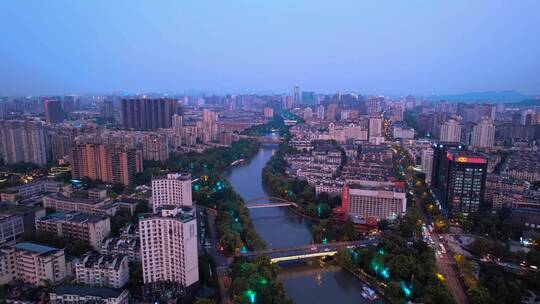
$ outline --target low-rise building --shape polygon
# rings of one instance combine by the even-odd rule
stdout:
[[[19,216],[15,215],[6,215],[0,214],[0,244],[12,243],[15,242],[16,238],[24,233],[24,227],[23,218]]]
[[[42,286],[48,283],[46,282],[59,283],[66,277],[66,264],[64,250],[29,242],[26,242],[3,248],[0,251],[0,283],[4,284],[14,280],[19,280],[25,283],[37,286]]]
[[[106,255],[86,254],[76,261],[75,266],[76,279],[77,283],[90,286],[94,286],[116,288],[121,288],[129,281],[129,274],[128,257],[121,255]]]
[[[39,181],[28,183],[18,186],[12,187],[5,189],[0,192],[0,197],[1,201],[14,202],[18,200],[45,193],[53,193],[60,192],[68,190],[70,186],[61,182],[45,180],[39,180]]]
[[[394,219],[401,216],[405,213],[407,204],[406,195],[403,190],[403,186],[400,182],[396,182],[395,185],[388,184],[372,185],[364,185],[360,184],[354,185],[346,185],[343,187],[342,202],[341,208],[344,213],[350,216],[360,217],[365,219],[374,218],[378,220],[385,219]]]
[[[107,199],[101,199],[77,197],[69,197],[61,193],[53,193],[43,197],[43,206],[46,208],[51,208],[58,212],[80,212],[88,214],[114,216],[116,213],[118,208],[116,204],[112,203]],[[97,195],[92,197],[98,197]]]
[[[102,287],[81,286],[64,284],[55,288],[49,295],[51,304],[69,304],[92,303],[115,304],[127,304],[129,301],[129,292],[125,289],[117,289]]]
[[[58,235],[87,242],[96,249],[99,249],[102,241],[108,236],[111,230],[110,225],[110,220],[108,217],[95,215],[91,215],[78,212],[72,212],[68,213],[54,213],[37,220],[36,223],[36,230],[42,232],[51,232]]]
[[[100,249],[100,253],[104,254],[113,255],[123,255],[127,256],[130,261],[141,261],[140,249],[139,234],[137,225],[132,224],[128,223],[120,229],[119,237],[111,237],[104,240],[101,245]]]

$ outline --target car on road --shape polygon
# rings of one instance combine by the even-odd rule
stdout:
[[[316,248],[318,247],[314,246],[310,248],[310,251],[315,251],[318,249]]]

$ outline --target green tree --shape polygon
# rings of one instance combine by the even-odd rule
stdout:
[[[352,266],[352,259],[350,254],[347,249],[340,249],[336,254],[335,258],[337,263],[342,267],[350,269]]]
[[[490,304],[491,302],[490,291],[485,288],[481,286],[474,286],[476,287],[472,287],[467,290],[467,295],[471,304]]]

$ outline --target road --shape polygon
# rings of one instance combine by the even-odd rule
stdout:
[[[208,251],[208,252],[213,258],[216,264],[216,269],[218,277],[218,281],[221,301],[222,304],[231,303],[229,292],[230,280],[228,271],[231,260],[224,256],[219,249],[219,244],[217,238],[215,226],[215,220],[217,215],[217,211],[213,209],[200,206],[196,207],[201,210],[206,210],[207,220],[208,218],[208,224],[207,231],[209,231],[209,241],[211,246]]]
[[[449,246],[444,246],[444,241],[440,241],[445,239],[446,235],[444,234],[439,234],[434,230],[430,234],[433,241],[432,245],[436,252],[436,264],[438,272],[444,276],[446,283],[452,294],[457,304],[468,304],[468,299],[464,290],[454,269],[455,262],[452,255],[448,250]],[[400,147],[395,147],[397,152],[395,155],[403,171],[405,177],[410,184],[414,186],[414,176],[405,169],[408,166],[404,162],[406,158],[405,151]],[[421,200],[415,191],[413,191],[415,204],[421,212],[423,220],[427,225],[433,224],[431,218],[426,212],[421,203]],[[441,250],[441,243],[445,248],[445,251]]]

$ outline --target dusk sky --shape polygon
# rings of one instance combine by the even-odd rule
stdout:
[[[221,93],[260,92],[289,93],[296,83],[304,90],[322,92],[347,91],[378,94],[447,94],[480,91],[516,90],[525,94],[540,94],[540,0],[513,1],[372,1],[368,4],[360,0],[340,1],[292,0],[200,1],[175,0],[163,1],[60,0],[10,1],[0,2],[0,95],[126,92],[156,92],[179,93],[192,89]]]

